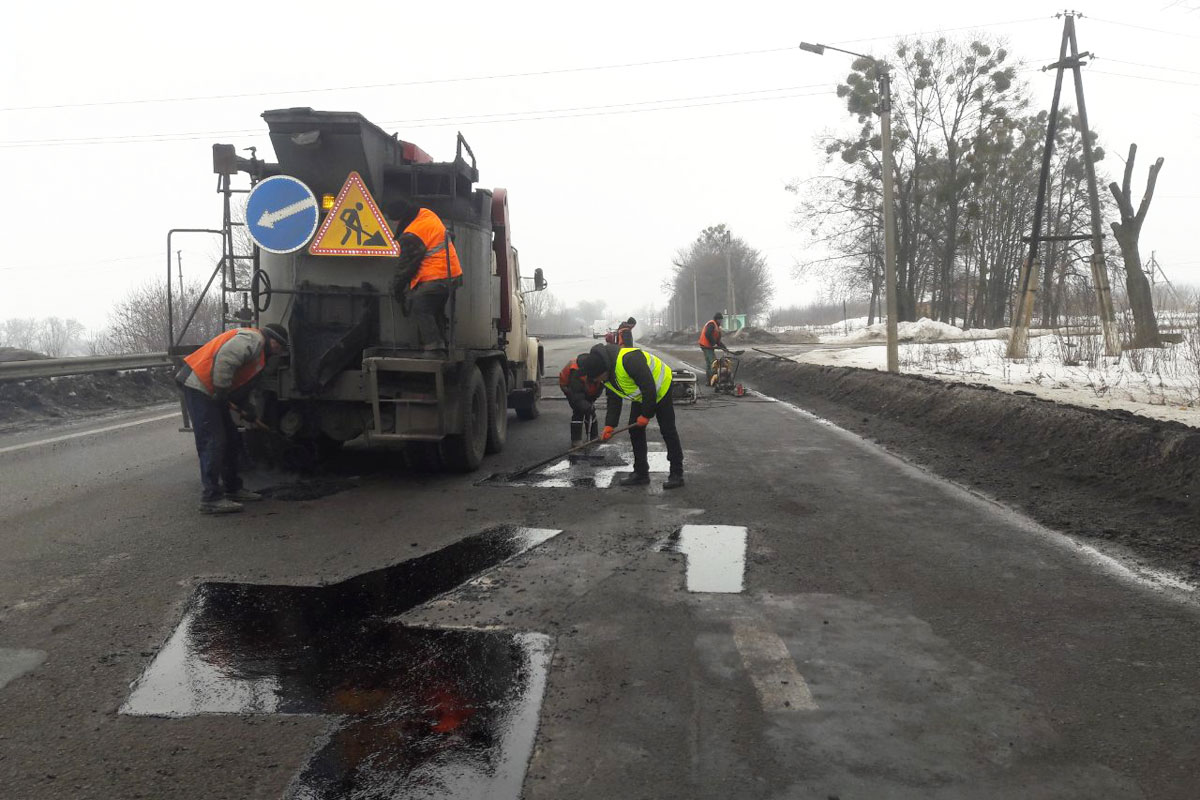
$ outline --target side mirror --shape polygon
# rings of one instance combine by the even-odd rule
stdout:
[[[543,291],[547,286],[547,285],[542,268],[536,268],[534,272],[534,283],[535,291]]]

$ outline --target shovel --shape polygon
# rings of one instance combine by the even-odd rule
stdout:
[[[266,434],[271,442],[270,449],[274,450],[280,461],[284,466],[294,470],[306,470],[312,467],[317,460],[315,452],[310,448],[287,437],[271,428],[257,418],[252,421],[248,419],[237,405],[230,403],[229,407],[241,421]]]
[[[528,474],[540,468],[584,449],[603,442],[601,437],[576,446],[512,473],[507,476],[506,480],[511,482]],[[635,427],[636,423],[614,430],[613,436],[626,432]]]

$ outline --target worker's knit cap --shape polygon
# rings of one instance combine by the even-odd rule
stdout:
[[[277,341],[285,348],[289,346],[289,335],[287,330],[283,325],[276,323],[269,323],[260,329],[264,335]]]
[[[593,351],[588,354],[578,362],[581,369],[589,378],[595,378],[603,374],[607,371],[608,367],[606,360],[599,354]]]

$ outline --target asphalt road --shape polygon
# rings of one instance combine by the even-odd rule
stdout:
[[[1195,798],[1200,781],[1200,616],[1192,593],[1137,578],[1118,564],[781,403],[750,397],[680,407],[677,418],[686,453],[687,487],[664,494],[659,474],[650,488],[604,487],[612,468],[588,464],[554,467],[538,485],[476,484],[566,448],[568,411],[563,401],[547,399],[539,420],[511,424],[509,446],[473,476],[409,474],[395,454],[344,453],[325,496],[300,501],[268,500],[225,519],[198,516],[195,451],[165,410],[0,439],[0,788],[3,798],[274,798],[300,795],[296,777],[338,741],[338,716],[319,704],[293,712],[264,700],[286,684],[250,681],[261,705],[234,713],[203,713],[203,702],[171,718],[119,714],[139,677],[156,662],[202,583],[309,586],[332,583],[441,551],[482,531],[506,524],[560,532],[437,598],[438,587],[387,613],[410,627],[544,634],[545,688],[521,796],[532,798]],[[680,526],[732,526],[735,536],[714,572],[743,591],[702,591],[701,555],[669,551]],[[359,653],[355,624],[306,630],[311,648]],[[553,369],[592,343],[584,339],[546,342]],[[330,693],[343,698],[364,680],[350,657]],[[394,767],[413,742],[401,737],[374,743]],[[286,486],[289,476],[260,473],[251,485]],[[429,788],[397,796],[473,796],[468,788],[439,795]],[[743,575],[735,529],[746,528]],[[429,560],[394,586],[417,583]],[[297,590],[281,607],[312,597]],[[450,737],[457,722],[432,729]]]

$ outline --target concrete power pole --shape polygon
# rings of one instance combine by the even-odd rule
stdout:
[[[693,288],[694,310],[694,317],[696,329],[699,332],[698,292],[698,284],[696,271],[694,269],[693,274]]]
[[[181,297],[184,288],[182,270],[182,257],[181,250],[177,250],[177,266],[179,286]]]
[[[735,315],[734,294],[731,263],[731,255],[727,245],[725,251],[725,255],[727,279],[727,297],[728,313],[731,318]]]

